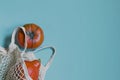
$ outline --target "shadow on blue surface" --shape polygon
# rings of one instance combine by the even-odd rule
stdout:
[[[7,35],[4,40],[4,42],[3,47],[8,48],[11,41],[11,35]]]

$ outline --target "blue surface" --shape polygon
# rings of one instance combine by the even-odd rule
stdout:
[[[47,45],[53,45],[56,47],[57,51],[57,55],[56,55],[51,67],[50,68],[47,73],[45,80],[120,80],[120,26],[120,1],[118,0],[6,0],[1,0],[0,3],[0,45],[5,47],[9,44],[9,40],[7,44],[6,41],[6,37],[10,35],[15,27],[20,26],[27,23],[35,23],[41,26],[44,31],[45,35],[45,40],[42,46]]]

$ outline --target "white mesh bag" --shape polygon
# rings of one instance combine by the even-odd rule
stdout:
[[[48,61],[46,65],[42,65],[42,63],[39,70],[39,73],[38,80],[44,80],[44,79],[46,72],[48,69],[50,65],[51,64],[55,54],[55,49],[54,48],[50,46],[37,49],[36,51],[32,51],[26,52],[27,45],[26,38],[26,32],[25,35],[25,49],[22,51],[21,51],[18,49],[19,50],[16,56],[16,62],[9,70],[6,76],[6,79],[4,80],[35,80],[31,78],[28,72],[27,67],[25,63],[26,59],[28,61],[38,60],[35,56],[34,54],[39,51],[46,49],[48,49],[48,48],[52,50],[52,55],[51,55],[49,60]],[[24,30],[25,30],[23,27],[21,28]]]
[[[12,58],[10,57],[11,55],[6,53],[8,52],[3,48],[1,46],[0,51],[0,80],[4,80],[5,76],[9,66],[10,66],[10,63]]]
[[[15,33],[14,31],[12,35],[10,46],[9,44],[9,46],[8,50],[7,50],[2,47],[0,47],[0,80],[5,80],[5,79],[7,72],[11,66],[13,66],[16,62],[15,61],[16,57],[16,53],[20,53],[17,51],[19,51],[17,47],[13,42],[14,42],[14,38],[13,37],[15,36],[13,36]],[[15,32],[17,29],[19,28],[15,29]],[[24,30],[24,32],[25,32],[25,31]]]
[[[13,77],[14,75],[12,75],[15,72],[12,70],[14,65],[15,66],[16,65],[17,66],[17,64],[19,64],[18,67],[20,64],[24,64],[22,63],[21,54],[25,52],[26,49],[26,47],[25,48],[23,51],[20,51],[19,47],[15,44],[15,35],[16,35],[16,33],[17,33],[18,29],[20,29],[23,30],[24,33],[25,35],[25,41],[26,41],[26,32],[25,32],[25,29],[23,27],[19,27],[17,28],[13,31],[12,38],[11,38],[11,43],[9,47],[10,47],[8,53],[11,53],[12,55],[9,56],[9,57],[15,57],[11,61],[8,62],[10,63],[10,66],[8,67],[9,70],[7,70],[5,78],[4,78],[4,80],[24,80],[24,79],[18,79]],[[26,43],[25,46],[27,46],[27,43],[25,42]],[[19,64],[19,62],[21,63]],[[12,66],[11,64],[13,64]],[[11,78],[12,76],[13,78]],[[11,68],[12,67],[12,68]],[[22,67],[21,68],[22,68]]]

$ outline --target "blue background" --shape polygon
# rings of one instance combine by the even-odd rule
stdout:
[[[48,45],[53,45],[57,48],[57,53],[53,62],[51,66],[46,75],[46,76],[45,80],[120,80],[120,1],[118,0],[0,0],[0,45],[6,48],[9,43],[8,39],[6,37],[11,35],[15,27],[25,25],[23,24],[30,23],[35,23],[42,27],[43,31],[44,29],[45,38],[44,42],[41,46]]]

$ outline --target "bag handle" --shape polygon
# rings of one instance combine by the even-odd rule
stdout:
[[[25,52],[27,48],[27,35],[25,31],[25,28],[23,27],[18,27],[13,31],[12,35],[11,42],[9,46],[10,50],[11,48],[14,49],[16,48],[15,41],[15,37],[18,30],[21,29],[23,32],[25,36],[25,41],[24,46],[25,44],[24,51],[23,49],[22,53],[26,53]]]
[[[56,51],[54,47],[50,46],[45,46],[47,47],[41,47],[35,51],[33,52],[36,53],[39,51],[47,49],[51,49],[52,51],[52,53],[48,61],[44,66],[45,69],[47,70],[50,66],[56,53]]]

